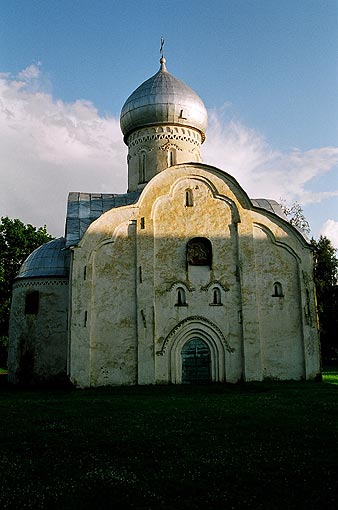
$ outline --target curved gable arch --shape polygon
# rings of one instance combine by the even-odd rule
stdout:
[[[211,193],[212,197],[221,201],[225,202],[230,209],[231,213],[232,223],[235,224],[239,223],[241,221],[237,205],[231,198],[220,193],[212,181],[206,177],[201,175],[195,174],[187,174],[176,179],[170,188],[169,192],[164,195],[173,198],[175,194],[183,181],[186,183],[187,179],[192,181],[196,181],[200,182],[206,186]],[[161,201],[163,196],[157,196],[152,205],[150,217],[154,219],[156,207]],[[145,194],[141,194],[140,203],[145,199]],[[153,178],[153,181],[161,177],[160,175]],[[185,190],[187,188],[185,184]],[[177,164],[176,168],[179,166]]]
[[[269,228],[262,224],[255,222],[253,224],[254,228],[258,228],[259,229],[269,238],[272,243],[281,248],[284,249],[290,253],[296,260],[300,264],[301,260],[299,256],[294,250],[291,246],[276,239],[273,233]]]

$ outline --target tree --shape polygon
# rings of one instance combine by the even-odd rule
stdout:
[[[311,242],[314,254],[314,278],[316,287],[318,312],[319,318],[322,353],[324,361],[328,361],[337,358],[338,354],[338,339],[337,335],[338,327],[338,260],[336,256],[336,250],[329,239],[321,235],[319,240],[312,239]]]
[[[2,217],[0,223],[0,366],[3,366],[7,357],[6,350],[8,343],[8,335],[9,317],[13,282],[23,262],[32,251],[53,238],[47,231],[45,226],[37,229],[29,224],[26,225],[18,219],[11,219],[7,217]]]
[[[338,260],[336,256],[336,251],[331,242],[327,237],[321,236],[319,240],[311,239],[311,244],[314,256],[314,280],[316,288],[320,337],[322,354],[324,362],[332,360],[338,360],[338,339],[337,335],[338,327]],[[302,207],[296,202],[290,207],[286,205],[285,201],[281,199],[280,204],[290,223],[299,229],[305,234],[310,234],[310,227],[308,222],[304,215]]]
[[[309,234],[311,230],[310,226],[308,221],[304,215],[303,210],[301,206],[298,202],[293,203],[291,206],[287,206],[285,200],[281,199],[280,202],[281,207],[289,222],[294,226],[300,230],[305,234]]]

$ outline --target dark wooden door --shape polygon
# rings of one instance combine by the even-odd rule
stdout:
[[[193,383],[197,384],[206,383],[211,381],[210,360],[210,350],[206,342],[198,338],[193,338],[185,344],[181,352],[182,358],[182,383]]]

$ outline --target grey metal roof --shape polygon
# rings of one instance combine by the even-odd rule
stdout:
[[[259,198],[261,199],[251,199],[252,204],[256,207],[258,207],[264,209],[273,213],[280,217],[284,220],[290,223],[290,222],[287,216],[284,212],[281,206],[277,201],[269,199],[265,199]],[[306,233],[296,225],[292,226],[302,235],[305,240],[309,242],[309,239]]]
[[[44,277],[68,277],[70,264],[70,254],[68,250],[65,250],[65,238],[61,237],[61,238],[53,240],[41,246],[32,252],[24,262],[21,267],[17,278]]]
[[[269,199],[257,198],[259,199],[251,199],[252,204],[256,207],[258,207],[266,210],[271,212],[284,219],[284,220],[288,220],[281,206],[277,201]]]
[[[111,209],[136,203],[141,193],[141,191],[122,194],[109,194],[70,192],[68,198],[66,225],[66,248],[77,245],[83,236],[90,224],[98,218],[105,212]]]
[[[172,75],[168,72],[165,66],[165,59],[161,59],[161,69],[153,76],[140,85],[129,97],[126,101],[121,111],[120,120],[121,129],[124,135],[124,140],[126,141],[130,133],[136,129],[143,127],[152,125],[175,124],[194,128],[200,131],[203,139],[207,128],[207,112],[203,102],[196,92],[195,92],[183,82]]]

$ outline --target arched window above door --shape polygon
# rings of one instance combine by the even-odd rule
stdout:
[[[187,306],[185,289],[182,287],[178,287],[176,291],[177,291],[177,300],[175,306],[181,307],[182,306]]]
[[[218,287],[214,287],[212,291],[212,301],[211,305],[219,306],[222,305],[221,296],[221,292],[219,288]]]

